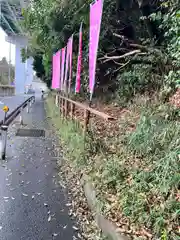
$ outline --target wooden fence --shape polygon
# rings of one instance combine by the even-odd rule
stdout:
[[[105,113],[99,111],[87,105],[73,100],[67,97],[63,96],[58,93],[57,93],[53,95],[54,97],[54,102],[59,109],[59,110],[61,114],[62,118],[68,119],[68,118],[72,120],[76,120],[75,110],[78,109],[83,112],[83,131],[85,134],[88,129],[89,123],[92,116],[94,115],[99,118],[103,119],[105,121],[112,121],[117,120],[113,117],[112,117]]]

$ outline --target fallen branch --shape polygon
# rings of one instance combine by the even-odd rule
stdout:
[[[124,38],[126,37],[124,35],[120,35],[115,33],[113,33],[113,35],[123,40],[128,40],[128,38]]]
[[[143,45],[130,42],[128,44],[129,47],[137,48],[146,52],[156,53],[160,55],[162,55],[162,51],[156,48],[151,47],[153,48],[151,48],[146,46],[143,46]],[[125,41],[125,40],[128,41],[129,41],[129,39],[122,35],[121,35],[114,33],[113,34],[113,35]]]
[[[111,56],[111,57],[106,55],[106,56],[103,57],[98,59],[98,60],[102,60],[107,59],[102,63],[108,62],[106,61],[117,60],[122,59],[132,55],[141,53],[141,51],[139,50],[134,50],[132,51],[127,53],[120,56]]]
[[[120,67],[113,71],[113,73],[114,73],[120,70],[126,66],[130,63],[130,59],[129,61],[122,65]],[[116,63],[117,65],[117,62]]]
[[[142,45],[138,44],[130,43],[129,46],[132,47],[140,49],[147,52],[149,51],[149,48],[146,47]]]

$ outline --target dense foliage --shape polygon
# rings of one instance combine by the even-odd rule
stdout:
[[[129,100],[134,94],[147,92],[152,93],[156,90],[162,90],[163,97],[170,93],[175,84],[179,81],[179,49],[180,13],[178,10],[178,0],[170,0],[164,1],[158,0],[145,1],[147,0],[120,0],[113,1],[105,0],[98,56],[96,89],[98,94],[108,90],[111,93],[117,90],[117,96],[123,101]],[[52,55],[56,50],[61,48],[66,44],[69,37],[74,33],[74,74],[76,66],[78,42],[78,33],[81,20],[83,23],[83,54],[84,58],[83,79],[83,85],[86,89],[88,77],[88,67],[87,63],[88,57],[89,6],[90,1],[80,0],[73,1],[71,0],[66,1],[60,0],[34,0],[32,4],[28,9],[23,11],[24,19],[24,25],[30,37],[30,46],[27,53],[24,51],[23,56],[27,57],[31,55],[35,57],[34,69],[40,77],[50,84],[51,76],[51,61]]]

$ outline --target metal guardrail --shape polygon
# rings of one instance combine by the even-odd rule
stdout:
[[[7,115],[8,108],[6,105],[5,107],[7,110],[7,111],[3,110],[5,111],[5,115],[4,120],[1,120],[0,123],[1,133],[0,150],[0,158],[3,160],[5,160],[6,152],[7,136],[8,128],[9,126],[18,115],[21,114],[20,119],[20,121],[21,125],[23,121],[22,118],[22,113],[25,107],[26,108],[27,106],[27,112],[29,112],[29,108],[31,105],[31,104],[35,102],[35,96],[32,96],[27,99],[14,110],[9,114],[8,113]]]

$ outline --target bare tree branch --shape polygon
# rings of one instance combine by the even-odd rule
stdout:
[[[103,57],[98,59],[98,60],[102,60],[106,59],[104,62],[104,63],[108,61],[115,60],[123,59],[124,58],[132,55],[141,53],[141,51],[139,50],[134,50],[132,51],[127,53],[120,56],[110,56],[112,57],[107,56],[107,55]]]
[[[129,43],[129,46],[132,47],[140,49],[146,51],[146,52],[151,51],[156,51],[157,53],[161,53],[161,50],[160,50],[156,48],[152,48],[144,46],[140,44],[133,43]],[[125,36],[114,33],[113,34],[113,35],[125,41],[129,41],[128,38],[125,37]]]
[[[126,38],[125,37],[124,35],[118,35],[120,34],[113,33],[113,35],[123,40],[129,40]]]
[[[114,71],[112,72],[114,73],[120,70],[126,66],[130,63],[130,59],[129,61],[124,64],[123,64],[118,68]],[[116,63],[117,63],[117,62],[116,61]]]

